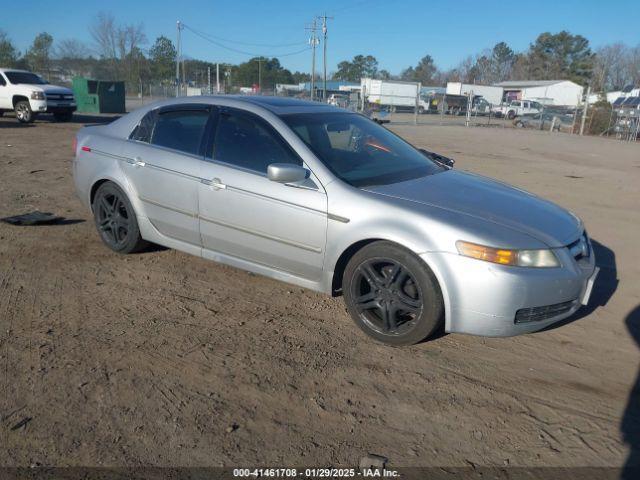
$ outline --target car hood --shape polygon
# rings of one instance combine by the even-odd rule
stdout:
[[[399,183],[363,188],[367,191],[428,206],[440,208],[481,219],[524,233],[535,238],[551,247],[562,247],[577,239],[582,230],[582,223],[575,215],[551,202],[519,189],[482,176],[453,170],[449,170],[441,173]]]
[[[72,90],[68,88],[54,85],[44,84],[46,85],[22,85],[26,87],[36,88],[50,94],[73,94]]]

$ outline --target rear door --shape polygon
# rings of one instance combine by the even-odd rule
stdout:
[[[180,240],[196,246],[201,246],[198,219],[198,187],[200,180],[199,174],[203,157],[204,132],[210,120],[210,105],[186,104],[167,107],[149,113],[134,131],[126,149],[126,155],[131,162],[124,164],[125,170],[143,206],[143,213],[160,233],[174,239]]]
[[[322,272],[327,228],[327,198],[323,187],[313,175],[301,185],[287,185],[270,181],[267,177],[267,166],[272,163],[292,163],[302,165],[302,160],[272,126],[259,116],[239,109],[221,108],[211,150],[207,152],[201,173],[203,180],[199,187],[200,229],[204,248],[210,250],[311,280],[319,280]]]

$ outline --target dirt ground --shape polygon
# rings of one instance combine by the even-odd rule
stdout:
[[[640,339],[640,265],[637,252],[640,229],[640,146],[609,140],[511,129],[428,125],[389,127],[413,143],[455,158],[456,167],[501,179],[551,199],[581,216],[595,242],[601,273],[591,305],[555,329],[515,338],[492,339],[452,334],[409,348],[393,349],[373,342],[353,325],[340,298],[334,299],[167,249],[129,256],[116,255],[101,244],[90,217],[74,196],[70,169],[72,137],[84,119],[64,125],[42,120],[31,126],[19,126],[13,117],[0,118],[0,218],[39,209],[67,217],[62,225],[21,227],[0,223],[0,465],[95,466],[151,465],[178,466],[354,466],[367,453],[385,455],[394,466],[621,466],[629,457],[640,462],[640,388],[638,376]]]

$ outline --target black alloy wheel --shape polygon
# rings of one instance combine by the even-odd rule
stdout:
[[[130,253],[141,250],[146,246],[146,242],[141,237],[134,210],[125,193],[112,182],[106,182],[100,186],[93,200],[93,208],[95,223],[101,238],[108,247],[119,253]]]
[[[352,285],[352,295],[357,309],[363,322],[370,328],[379,333],[390,335],[396,335],[405,333],[415,326],[415,322],[423,308],[421,295],[415,281],[405,266],[391,259],[385,258],[373,258],[365,261],[358,266]]]
[[[396,346],[413,344],[419,342],[433,334],[444,322],[444,304],[437,280],[424,261],[408,250],[396,244],[385,241],[376,241],[364,247],[355,254],[347,264],[343,277],[342,287],[348,311],[357,325],[370,336],[384,343]]]

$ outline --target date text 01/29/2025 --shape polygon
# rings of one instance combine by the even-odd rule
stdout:
[[[353,468],[342,469],[334,468],[307,468],[303,470],[292,468],[242,468],[233,470],[233,477],[252,477],[257,478],[261,477],[276,478],[353,478],[357,477],[372,478],[391,478],[399,476],[396,470],[372,468],[364,469],[360,471]]]

